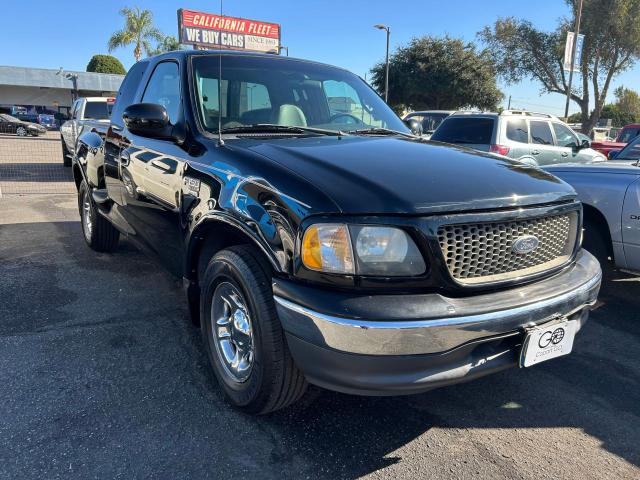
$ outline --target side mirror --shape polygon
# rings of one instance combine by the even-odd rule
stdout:
[[[158,104],[148,103],[140,103],[131,105],[125,109],[122,115],[123,120],[128,130],[133,134],[149,138],[164,139],[168,139],[172,138],[172,126],[169,120],[168,114],[164,106]]]
[[[422,125],[420,121],[416,119],[409,119],[404,121],[404,122],[411,131],[412,134],[419,136],[423,134],[423,130]]]
[[[591,143],[589,140],[585,139],[583,139],[579,147],[581,149],[586,149],[591,147]]]
[[[608,159],[611,160],[615,159],[619,154],[621,150],[610,150],[608,154]]]

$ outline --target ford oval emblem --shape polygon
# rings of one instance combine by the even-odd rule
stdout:
[[[526,236],[521,236],[515,239],[512,245],[512,249],[513,253],[518,254],[526,254],[530,253],[536,249],[539,245],[539,240],[536,236],[532,235],[524,235]]]

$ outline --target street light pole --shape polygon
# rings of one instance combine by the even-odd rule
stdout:
[[[388,102],[389,84],[389,53],[390,31],[390,27],[382,24],[374,25],[374,29],[375,28],[386,31],[386,59],[385,64],[386,62],[385,83],[385,102]]]
[[[288,57],[289,55],[289,51],[287,46],[282,46],[282,45],[278,47],[278,53],[279,53],[283,50],[287,51],[286,52],[286,56]]]
[[[577,13],[575,25],[575,30],[573,40],[571,56],[570,68],[568,84],[566,99],[565,112],[564,116],[566,121],[568,119],[568,115],[571,93],[573,74],[577,43],[578,38],[580,29],[581,16],[583,4],[583,0],[580,0]]]

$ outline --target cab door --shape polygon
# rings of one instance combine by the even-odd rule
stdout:
[[[586,155],[580,153],[583,151],[579,149],[580,141],[571,129],[563,124],[556,122],[552,122],[553,129],[556,139],[556,143],[560,157],[559,163],[576,162],[586,162],[590,160]]]
[[[623,246],[625,254],[626,266],[629,270],[640,272],[640,178],[634,181],[628,188],[625,196],[622,214],[622,232]]]
[[[155,254],[167,269],[178,276],[182,276],[183,241],[180,227],[182,180],[186,162],[186,152],[172,140],[164,140],[141,137],[130,132],[125,126],[122,133],[122,151],[120,156],[126,160],[121,163],[121,177],[125,186],[123,206],[123,212],[136,233],[136,239],[153,254]],[[183,120],[180,85],[180,64],[173,60],[166,60],[157,64],[146,83],[140,102],[159,104],[166,108],[171,125],[176,125]]]
[[[546,165],[555,163],[559,163],[561,156],[557,148],[554,143],[554,139],[552,134],[550,122],[546,120],[529,120],[530,140],[530,155],[535,158],[538,165]]]

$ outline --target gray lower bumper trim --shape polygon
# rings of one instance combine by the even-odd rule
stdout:
[[[555,315],[569,315],[592,305],[596,302],[601,280],[601,272],[597,259],[585,252],[581,252],[574,266],[564,273],[532,285],[470,298],[469,302],[473,307],[499,305],[501,309],[482,313],[403,321],[370,321],[366,319],[330,316],[304,307],[275,295],[277,311],[284,328],[287,332],[316,345],[348,353],[375,355],[411,355],[443,352],[475,340],[516,331],[521,328],[545,322]],[[434,294],[433,301],[442,301],[442,296]],[[531,298],[529,287],[537,294]],[[397,307],[402,308],[401,296]],[[510,303],[509,308],[504,308],[505,303]]]

